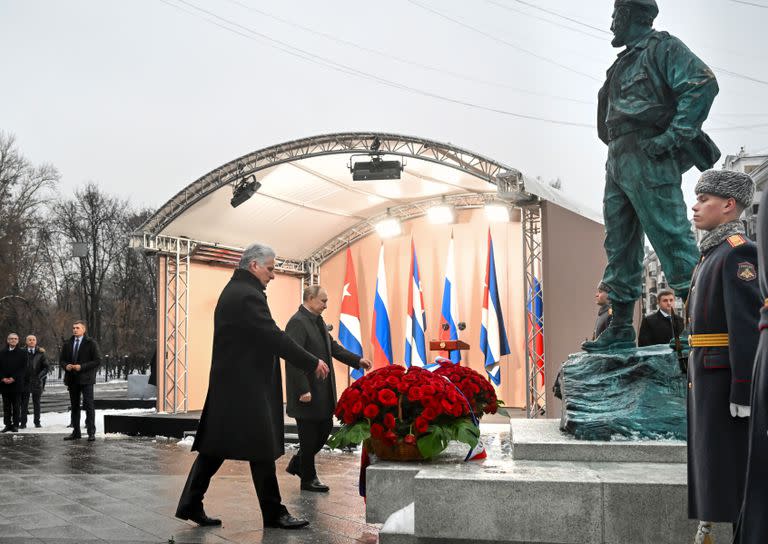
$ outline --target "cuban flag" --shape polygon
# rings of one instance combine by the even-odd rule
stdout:
[[[358,294],[356,279],[352,258],[351,250],[347,247],[346,258],[346,270],[342,296],[338,340],[346,349],[362,357],[363,353]],[[350,376],[355,380],[363,376],[365,371],[358,369],[350,368]]]
[[[425,337],[426,327],[426,318],[417,259],[413,240],[411,240],[411,252],[412,256],[409,275],[408,302],[408,311],[406,321],[405,346],[405,363],[408,368],[412,365],[423,367],[427,364]]]
[[[496,276],[494,252],[490,229],[488,235],[488,252],[483,299],[481,322],[480,347],[484,354],[484,364],[490,379],[496,386],[500,385],[501,379],[499,362],[501,357],[510,353],[500,302]]]
[[[542,288],[538,279],[534,277],[532,289],[530,290],[527,303],[528,311],[528,331],[530,340],[527,348],[529,352],[530,360],[535,361],[541,378],[541,385],[544,386],[544,374],[541,370],[544,364],[544,344],[543,321],[543,305]]]
[[[456,293],[454,255],[454,242],[452,233],[449,245],[443,294],[442,301],[440,322],[438,338],[442,341],[451,340],[458,340],[458,331],[457,327],[458,317],[458,298]],[[455,365],[461,361],[461,352],[457,350],[439,352],[440,356],[450,359]]]
[[[373,313],[371,339],[373,350],[373,362],[374,368],[378,368],[392,364],[393,360],[392,352],[391,331],[387,305],[388,300],[386,278],[384,264],[384,248],[382,243],[380,251],[377,276],[375,297],[373,307]]]

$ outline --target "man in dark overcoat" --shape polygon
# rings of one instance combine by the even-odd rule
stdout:
[[[44,389],[47,377],[50,367],[45,350],[41,347],[37,346],[37,337],[34,335],[28,335],[25,340],[26,346],[24,350],[26,358],[26,367],[27,371],[25,387],[21,400],[21,413],[20,418],[21,424],[21,428],[25,428],[28,420],[29,402],[31,396],[33,407],[33,421],[36,428],[41,427],[40,419],[41,417],[41,396]]]
[[[264,526],[291,529],[307,526],[308,522],[291,516],[282,504],[274,461],[284,453],[284,425],[281,371],[279,361],[280,356],[305,372],[314,372],[320,380],[328,375],[328,368],[326,364],[299,346],[277,326],[270,313],[265,291],[267,285],[274,277],[275,251],[261,244],[253,244],[244,251],[239,266],[221,293],[215,310],[211,368],[207,395],[192,450],[200,452],[191,469],[176,512],[178,518],[193,521],[199,525],[219,525],[222,521],[207,516],[203,507],[203,498],[212,477],[226,459],[249,461],[252,477],[261,509]]]
[[[752,370],[758,341],[758,320],[761,301],[758,284],[756,245],[746,238],[740,216],[743,210],[752,203],[754,183],[748,175],[736,172],[710,170],[703,173],[696,187],[697,201],[693,208],[695,227],[708,232],[700,242],[701,258],[694,272],[687,307],[691,351],[688,368],[688,495],[689,517],[700,520],[698,539],[704,543],[712,522],[735,523],[743,500],[747,455]]]
[[[302,304],[286,325],[286,333],[305,349],[325,362],[329,368],[328,380],[320,380],[292,365],[286,366],[287,414],[296,419],[299,437],[300,449],[292,458],[286,469],[289,473],[301,477],[301,490],[317,492],[326,492],[330,489],[318,479],[315,464],[315,455],[321,450],[332,430],[332,419],[337,400],[333,358],[355,369],[370,369],[372,364],[369,360],[347,350],[332,338],[321,315],[327,307],[328,295],[326,290],[317,284],[304,289]]]
[[[97,371],[101,363],[101,353],[97,342],[93,339],[86,335],[87,327],[85,321],[79,320],[73,323],[72,327],[73,335],[62,347],[59,359],[59,365],[65,371],[64,382],[69,391],[73,430],[64,440],[77,440],[81,439],[80,422],[81,402],[86,412],[85,423],[89,441],[94,441],[96,432],[95,417],[94,390]]]
[[[759,344],[752,377],[751,410],[745,493],[740,519],[736,544],[762,544],[768,542],[768,464],[768,261],[768,191],[764,190],[759,207],[757,240],[758,244],[758,271],[763,304],[761,309],[759,326],[760,334]]]
[[[0,354],[0,391],[2,395],[4,414],[4,427],[1,432],[17,432],[20,425],[20,418],[21,396],[25,386],[24,384],[26,376],[25,357],[24,352],[18,347],[19,339],[17,333],[9,333],[6,347]]]
[[[657,297],[659,308],[656,312],[643,317],[640,327],[638,337],[638,347],[663,344],[668,344],[674,338],[679,338],[683,332],[684,326],[684,320],[674,312],[674,304],[675,296],[673,290],[663,290],[658,293]]]

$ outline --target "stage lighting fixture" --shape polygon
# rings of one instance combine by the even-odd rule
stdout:
[[[505,205],[496,203],[490,203],[485,205],[485,210],[487,219],[491,222],[509,222],[510,218],[509,207]]]
[[[427,217],[430,223],[435,224],[451,224],[455,222],[455,209],[454,207],[443,202],[442,204],[437,205],[430,207],[427,211]]]
[[[402,230],[400,220],[389,216],[379,222],[374,226],[381,239],[392,238],[401,234]]]
[[[230,202],[231,206],[235,208],[245,202],[254,195],[261,186],[261,183],[257,181],[254,175],[250,175],[238,183],[233,190],[233,195]]]
[[[403,163],[398,160],[383,160],[379,155],[370,155],[371,161],[350,162],[349,167],[355,181],[385,180],[400,179],[403,168]]]

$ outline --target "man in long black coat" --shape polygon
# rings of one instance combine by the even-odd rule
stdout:
[[[26,371],[24,352],[18,346],[19,338],[16,333],[10,333],[7,338],[7,346],[0,354],[0,391],[2,395],[4,414],[4,427],[1,432],[17,432],[20,425],[20,418],[21,396],[25,386]]]
[[[59,365],[65,371],[64,384],[68,387],[72,414],[71,420],[74,431],[63,440],[77,440],[81,439],[80,422],[81,402],[85,409],[86,414],[85,421],[89,441],[94,441],[96,429],[95,419],[94,389],[97,371],[101,363],[101,353],[97,342],[86,335],[87,327],[85,321],[79,320],[73,323],[72,327],[73,335],[62,347],[59,359]]]
[[[301,490],[325,493],[330,488],[318,480],[315,464],[315,455],[321,450],[332,430],[332,419],[337,400],[335,378],[332,360],[334,358],[355,369],[369,369],[373,365],[369,360],[347,350],[332,338],[322,317],[322,313],[327,307],[328,295],[326,290],[317,284],[304,289],[302,304],[286,325],[286,333],[305,349],[325,362],[329,368],[328,379],[320,380],[292,365],[286,367],[287,414],[297,420],[300,449],[292,458],[286,470],[290,473],[301,477]]]
[[[759,326],[760,337],[752,380],[751,411],[745,494],[739,524],[739,535],[736,539],[736,544],[763,544],[768,542],[768,469],[768,261],[768,191],[764,191],[761,199],[758,218],[758,260],[761,295],[764,301],[761,309]]]
[[[212,358],[208,391],[192,450],[200,452],[192,467],[178,505],[176,516],[203,525],[219,525],[221,521],[207,516],[203,507],[203,498],[211,479],[225,459],[249,461],[265,527],[292,529],[305,526],[309,522],[292,517],[282,505],[274,461],[284,453],[284,427],[282,381],[279,358],[283,357],[304,372],[314,372],[320,379],[327,376],[328,368],[326,364],[300,347],[275,324],[268,307],[265,288],[274,277],[274,250],[261,244],[253,244],[244,251],[239,267],[221,293],[215,310]]]
[[[26,346],[24,349],[26,358],[26,365],[27,371],[25,389],[21,398],[21,428],[25,428],[28,420],[29,401],[31,396],[33,403],[33,420],[35,427],[41,427],[40,419],[41,417],[41,396],[45,386],[48,372],[50,367],[45,350],[41,347],[37,346],[37,337],[34,335],[28,335],[25,340]]]
[[[713,522],[736,522],[743,499],[747,456],[750,395],[753,364],[758,341],[758,317],[761,304],[758,282],[756,246],[744,236],[744,228],[739,218],[744,208],[751,205],[755,185],[747,174],[711,170],[704,173],[696,186],[697,202],[693,208],[696,227],[708,232],[700,244],[701,258],[694,273],[687,305],[691,352],[688,368],[689,383],[688,402],[688,495],[689,517],[700,520],[698,539],[703,541]]]

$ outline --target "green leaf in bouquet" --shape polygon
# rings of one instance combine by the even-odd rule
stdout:
[[[339,431],[335,433],[328,439],[327,444],[331,449],[336,449],[345,447],[354,444],[359,444],[370,437],[370,424],[366,421],[361,421],[351,426],[343,426]]]
[[[417,445],[420,452],[425,458],[432,458],[444,450],[447,446],[452,434],[450,430],[447,430],[442,426],[433,425],[428,428],[428,432],[417,439]]]
[[[466,419],[460,419],[452,425],[453,439],[466,444],[473,448],[476,446],[479,440],[480,434],[479,428],[471,421]]]

